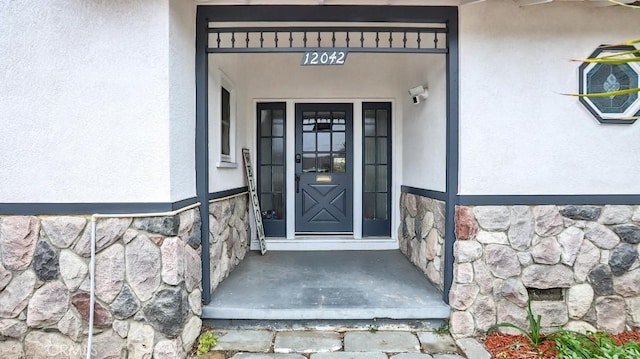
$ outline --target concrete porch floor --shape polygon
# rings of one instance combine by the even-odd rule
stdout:
[[[381,318],[400,319],[449,319],[450,309],[442,300],[442,294],[397,249],[376,251],[307,251],[269,252],[263,257],[257,252],[251,252],[220,285],[213,293],[211,302],[203,308],[202,317],[208,319],[291,320],[377,319]]]

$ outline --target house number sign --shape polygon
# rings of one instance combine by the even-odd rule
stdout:
[[[322,50],[323,51],[306,51],[303,55],[301,65],[305,66],[312,65],[344,65],[346,61],[347,53],[349,53],[345,50],[330,50],[326,51]]]
[[[245,167],[245,171],[247,178],[249,193],[255,219],[256,223],[257,234],[259,242],[261,253],[264,255],[267,251],[265,240],[265,236],[261,212],[259,204],[257,191],[250,160],[250,154],[249,149],[243,147],[242,151]]]

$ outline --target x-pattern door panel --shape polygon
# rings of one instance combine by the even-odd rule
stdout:
[[[352,129],[352,104],[296,104],[296,232],[353,232],[353,182]]]
[[[303,221],[312,223],[329,224],[339,224],[346,220],[348,215],[346,203],[347,191],[346,186],[342,185],[324,185],[309,183],[302,190],[302,211]]]

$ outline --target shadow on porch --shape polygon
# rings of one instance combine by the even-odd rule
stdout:
[[[397,250],[382,250],[378,251],[306,251],[268,252],[264,257],[255,252],[250,252],[245,259],[213,293],[211,302],[203,308],[202,318],[210,319],[290,320],[377,319],[442,319],[450,317],[450,309],[442,300],[442,294]]]

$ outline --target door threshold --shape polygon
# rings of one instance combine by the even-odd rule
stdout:
[[[355,250],[394,250],[399,248],[398,241],[392,238],[386,237],[380,237],[357,239],[345,236],[297,236],[293,239],[270,237],[265,239],[267,250],[274,251],[327,251],[338,250],[342,251]],[[259,248],[257,243],[252,242],[251,249],[254,250]]]

